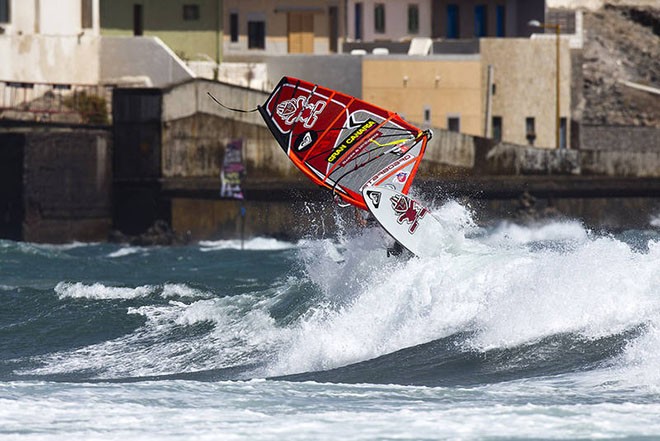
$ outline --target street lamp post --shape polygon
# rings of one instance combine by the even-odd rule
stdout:
[[[537,20],[532,20],[527,23],[531,27],[550,29],[554,29],[556,37],[556,119],[556,128],[555,132],[556,142],[556,148],[559,149],[560,147],[560,23],[552,24],[542,23]]]

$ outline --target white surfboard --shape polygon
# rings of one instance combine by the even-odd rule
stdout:
[[[370,211],[376,219],[387,232],[404,247],[419,257],[427,257],[435,254],[433,237],[440,233],[442,228],[440,222],[434,217],[429,209],[410,197],[392,189],[380,187],[365,187],[362,192],[365,201]]]

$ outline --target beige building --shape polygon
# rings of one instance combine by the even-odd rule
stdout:
[[[363,99],[398,112],[408,120],[423,127],[433,126],[472,135],[490,137],[517,144],[553,148],[556,144],[556,39],[508,39],[480,38],[479,53],[470,55],[441,55],[419,56],[392,55],[386,56],[365,55],[362,64],[362,83]],[[560,146],[569,148],[570,94],[571,61],[567,41],[562,41],[560,52]]]
[[[326,54],[339,52],[344,30],[343,8],[344,0],[290,0],[284,1],[274,0],[224,0],[224,52],[227,57],[267,53],[272,56],[290,53],[303,53]]]
[[[556,39],[481,39],[481,54],[484,94],[486,98],[488,66],[492,66],[491,105],[489,121],[484,121],[484,136],[499,138],[513,143],[552,148],[556,146],[556,105],[557,101],[556,86]],[[560,147],[569,147],[570,134],[571,96],[571,60],[567,37],[561,40],[560,55],[560,93],[559,97],[560,111]]]
[[[478,56],[465,55],[463,56],[435,56],[423,57],[401,56],[373,56],[365,57],[363,63],[363,99],[388,109],[396,111],[409,121],[424,127],[439,127],[474,135],[482,135],[483,96],[481,83],[482,65]]]

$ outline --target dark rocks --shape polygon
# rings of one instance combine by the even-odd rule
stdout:
[[[108,242],[127,244],[134,246],[157,246],[184,245],[190,243],[190,237],[186,234],[179,234],[171,228],[169,224],[162,220],[157,220],[146,232],[135,236],[125,234],[114,229],[109,235]]]

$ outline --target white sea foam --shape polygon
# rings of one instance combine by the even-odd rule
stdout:
[[[465,343],[470,351],[517,346],[561,333],[574,333],[589,339],[612,335],[641,326],[646,328],[640,337],[630,343],[617,365],[622,371],[630,372],[652,384],[660,384],[660,376],[642,373],[656,372],[660,347],[660,244],[651,240],[646,251],[639,251],[613,237],[595,236],[575,222],[524,227],[504,224],[489,232],[480,231],[472,222],[468,211],[453,202],[433,210],[444,226],[432,240],[439,250],[436,258],[388,259],[384,249],[392,240],[378,228],[367,228],[352,236],[345,235],[341,241],[310,240],[297,244],[297,253],[305,269],[305,277],[317,286],[322,296],[300,318],[285,325],[276,325],[269,310],[297,281],[295,277],[270,290],[220,298],[181,283],[127,288],[61,282],[54,290],[62,297],[82,297],[92,299],[145,297],[162,289],[161,296],[171,302],[130,309],[130,313],[146,317],[145,325],[116,340],[45,358],[40,374],[92,369],[102,377],[151,375],[227,367],[269,361],[260,375],[278,375],[332,368],[362,361],[461,332],[471,332],[474,338]],[[533,247],[530,242],[569,242],[571,247]],[[205,331],[185,333],[208,325]],[[183,331],[184,337],[172,337]]]
[[[212,296],[212,293],[207,292],[197,289],[191,287],[185,284],[171,284],[169,283],[164,285],[162,291],[161,296],[164,298],[180,297],[187,298],[208,298]]]
[[[308,274],[323,290],[330,300],[329,304],[311,311],[291,331],[291,342],[284,347],[276,363],[271,364],[268,374],[281,374],[333,368],[365,360],[463,331],[472,331],[476,334],[469,344],[477,350],[515,346],[560,333],[576,333],[587,338],[596,338],[614,334],[660,318],[660,247],[651,242],[648,252],[639,252],[612,237],[594,237],[576,222],[557,223],[534,227],[502,226],[491,233],[472,238],[467,235],[475,230],[458,209],[459,215],[444,217],[444,228],[434,240],[440,250],[437,257],[403,262],[385,258],[383,249],[376,246],[374,232],[366,232],[345,244],[345,265],[316,264],[325,258],[320,252],[315,259],[308,259]],[[525,245],[536,241],[571,242],[571,247],[531,249]]]
[[[255,237],[244,241],[238,240],[199,241],[201,251],[227,250],[228,249],[239,250],[243,249],[257,251],[282,250],[296,248],[296,244],[282,241],[272,238]]]
[[[134,254],[141,252],[145,250],[145,248],[139,247],[122,247],[117,250],[113,252],[108,254],[108,257],[113,258],[117,258],[126,256]]]
[[[660,431],[659,406],[656,400],[638,402],[621,400],[620,396],[604,400],[601,389],[578,389],[540,381],[492,385],[484,387],[452,389],[388,385],[341,385],[268,381],[224,382],[162,381],[130,383],[100,383],[32,382],[0,383],[0,424],[6,437],[28,441],[39,440],[84,439],[111,440],[121,437],[126,439],[203,440],[244,440],[248,439],[300,441],[306,440],[451,439],[471,440],[490,439],[610,439],[619,438],[654,439]]]
[[[649,222],[651,226],[658,228],[660,228],[660,214],[658,214],[656,215],[651,217],[650,222]]]
[[[575,221],[565,221],[561,222],[551,222],[534,226],[530,226],[520,225],[509,222],[503,222],[488,235],[485,239],[487,243],[495,245],[520,244],[525,244],[533,242],[555,241],[581,243],[588,239],[589,234],[579,222]]]
[[[154,292],[157,287],[147,285],[133,288],[127,287],[114,287],[106,286],[100,283],[95,283],[91,285],[87,285],[79,282],[75,283],[64,282],[60,282],[53,288],[60,298],[82,298],[102,300],[105,299],[129,299],[148,296]]]
[[[247,294],[231,297],[196,300],[189,304],[174,299],[165,304],[128,308],[128,313],[143,316],[146,320],[145,324],[129,334],[116,339],[74,350],[50,354],[39,359],[42,364],[40,368],[19,372],[40,375],[94,371],[99,378],[115,378],[180,373],[215,368],[221,368],[259,361],[258,355],[278,342],[278,334],[273,320],[268,313],[271,298],[258,298]],[[109,288],[102,285],[58,284],[60,295],[98,299],[117,298],[128,298],[147,295],[155,291],[157,287],[148,286],[135,288]],[[198,297],[205,294],[184,285],[168,284],[163,287],[162,297]],[[212,328],[186,336],[186,330],[206,323]]]

